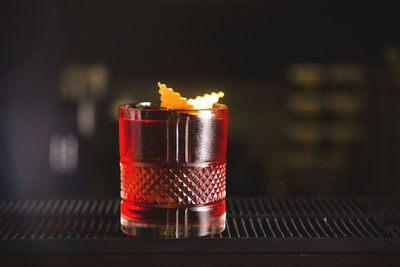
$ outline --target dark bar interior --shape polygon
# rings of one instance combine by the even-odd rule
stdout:
[[[156,265],[167,260],[193,262],[192,266],[279,264],[295,267],[297,262],[311,267],[319,262],[328,265],[399,266],[400,260],[400,140],[400,43],[398,9],[379,3],[345,3],[326,1],[211,1],[207,0],[95,1],[1,1],[0,9],[0,147],[0,248],[8,248],[0,254],[0,261],[53,266],[56,262],[66,265],[124,264],[134,261]],[[226,95],[219,101],[229,107],[226,180],[227,222],[231,228],[211,239],[143,241],[124,235],[119,229],[120,170],[118,144],[118,108],[120,104],[141,101],[159,101],[157,82],[165,83],[192,98],[213,91],[223,91]],[[81,233],[61,223],[68,219],[72,213],[78,226],[85,220]],[[367,238],[369,242],[387,242],[387,247],[376,245],[377,250],[362,244]],[[332,247],[322,241],[330,238],[339,242]],[[68,241],[75,235],[76,246]]]

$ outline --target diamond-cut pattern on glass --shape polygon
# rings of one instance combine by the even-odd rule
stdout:
[[[226,164],[214,164],[203,167],[184,166],[175,168],[161,168],[138,166],[131,163],[121,163],[121,198],[127,200],[143,204],[174,205],[194,205],[211,203],[225,198],[225,192]]]

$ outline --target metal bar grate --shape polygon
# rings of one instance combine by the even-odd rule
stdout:
[[[227,218],[225,232],[209,238],[202,238],[196,240],[207,240],[214,242],[218,240],[229,240],[233,247],[235,240],[258,242],[278,242],[277,251],[286,251],[287,242],[292,240],[293,244],[292,250],[288,247],[288,251],[298,250],[302,252],[307,252],[307,242],[318,251],[332,251],[332,244],[337,244],[337,250],[346,248],[347,241],[356,242],[364,240],[367,248],[377,240],[382,240],[382,246],[386,249],[393,249],[397,246],[387,246],[388,242],[393,242],[400,245],[400,199],[379,199],[375,201],[368,199],[334,198],[232,198],[227,200]],[[119,212],[120,199],[57,199],[51,200],[0,201],[0,245],[7,250],[10,246],[3,242],[16,241],[57,240],[61,241],[86,240],[134,240],[120,231]],[[252,251],[263,249],[273,251],[275,247],[255,245]],[[35,245],[29,245],[29,249],[35,249]],[[279,243],[281,239],[286,240],[284,244]],[[324,240],[331,240],[328,246]],[[376,244],[370,252],[375,252]],[[226,247],[228,242],[218,249]],[[193,246],[186,246],[181,249],[186,249]],[[253,248],[246,243],[248,249]],[[105,250],[111,246],[107,245]]]
[[[273,198],[236,198],[227,200],[227,226],[225,232],[213,238],[248,238],[283,237],[287,238],[298,237],[304,238],[311,237],[324,237],[328,238],[345,237],[355,237],[359,238],[370,237],[400,237],[399,225],[388,225],[386,217],[390,215],[397,216],[398,207],[392,206],[385,206],[381,209],[379,205],[363,207],[356,200],[348,199],[316,199],[294,198],[283,199]],[[125,237],[119,230],[119,199],[75,199],[59,200],[2,201],[0,207],[0,239],[33,239],[94,238]],[[386,216],[382,223],[382,216]],[[365,204],[365,199],[360,202]],[[389,214],[389,210],[394,212]]]

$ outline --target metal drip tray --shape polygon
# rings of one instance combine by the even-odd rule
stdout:
[[[127,236],[120,231],[119,216],[119,199],[66,199],[15,201],[4,201],[0,203],[0,254],[44,255],[81,254],[184,253],[400,253],[400,198],[232,198],[227,200],[227,219],[226,230],[221,234],[206,238],[182,240],[156,240],[135,238]]]

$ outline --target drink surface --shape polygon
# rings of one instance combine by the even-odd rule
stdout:
[[[167,112],[161,115],[143,112],[138,116],[120,116],[119,123],[120,132],[121,198],[127,201],[147,205],[156,205],[160,207],[189,207],[195,205],[204,205],[225,199],[225,166],[227,127],[227,111],[209,112]]]

